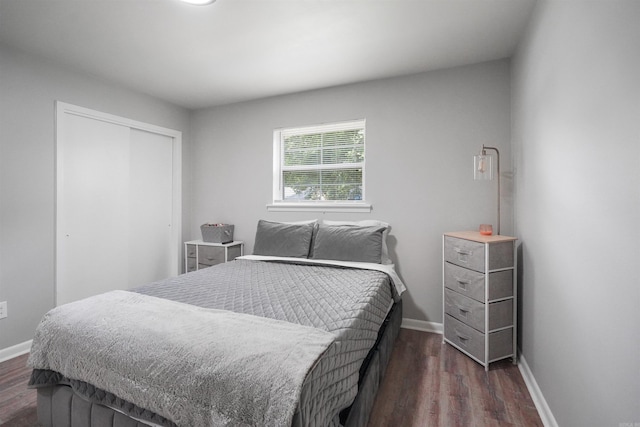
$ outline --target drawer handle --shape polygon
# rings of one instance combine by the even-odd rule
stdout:
[[[470,337],[464,335],[457,330],[455,330],[455,333],[457,337],[461,340],[462,344],[466,345],[466,342],[470,340]]]
[[[457,307],[459,310],[459,314],[464,317],[467,317],[467,315],[470,311],[471,310],[464,307],[458,306]]]
[[[458,284],[459,288],[466,290],[469,283],[469,281],[461,279],[457,277],[454,277],[454,278]]]
[[[457,253],[461,255],[471,255],[471,252],[455,247],[454,250]]]

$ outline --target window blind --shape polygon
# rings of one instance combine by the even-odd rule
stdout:
[[[352,121],[305,127],[284,129],[278,131],[280,157],[277,174],[280,183],[276,200],[292,202],[335,201],[359,201],[364,199],[365,135],[365,120]]]

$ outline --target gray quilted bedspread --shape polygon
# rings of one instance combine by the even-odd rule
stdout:
[[[136,292],[209,308],[222,309],[276,319],[313,327],[333,333],[337,338],[309,374],[303,386],[296,424],[307,426],[325,426],[337,424],[339,411],[351,404],[357,393],[358,371],[369,350],[373,346],[392,300],[391,284],[387,275],[377,271],[310,265],[298,265],[289,263],[237,260],[232,262],[136,288]]]
[[[194,427],[253,425],[291,425],[304,381],[309,370],[333,341],[333,335],[325,331],[288,322],[224,310],[209,309],[133,292],[112,291],[58,307],[45,314],[37,329],[28,362],[29,366],[60,372],[67,377],[85,381],[137,405],[169,418],[178,425]]]
[[[331,426],[339,424],[339,412],[350,405],[357,394],[359,370],[365,357],[374,344],[394,296],[391,283],[387,274],[377,271],[324,266],[247,260],[238,260],[135,288],[133,292],[172,300],[206,308],[227,310],[295,323],[331,332],[336,338],[308,374],[303,384],[299,402],[293,422],[293,426]],[[73,381],[44,370],[32,374],[32,385]],[[132,415],[145,412],[125,403],[115,406]],[[100,394],[90,384],[75,384],[74,389],[87,388],[83,395]],[[152,420],[162,425],[173,425],[169,420],[150,417],[146,414],[140,418]]]

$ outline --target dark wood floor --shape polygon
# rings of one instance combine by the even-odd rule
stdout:
[[[488,373],[481,366],[448,345],[443,345],[441,335],[402,329],[395,346],[384,381],[378,394],[368,427],[411,426],[429,427],[512,426],[534,427],[543,425],[517,367],[506,361],[494,363]],[[35,408],[35,391],[25,388],[31,371],[25,366],[27,354],[0,364],[0,426],[15,427],[37,426]]]
[[[31,371],[25,366],[28,355],[23,355],[4,362],[0,363],[0,426],[23,427],[30,427],[37,426],[35,404],[36,406],[36,394],[35,390],[31,390],[26,387]]]
[[[491,364],[488,372],[480,365],[449,345],[442,344],[442,335],[401,329],[370,418],[369,427],[395,426],[464,427],[505,426],[542,427],[543,425],[519,370],[509,359]]]

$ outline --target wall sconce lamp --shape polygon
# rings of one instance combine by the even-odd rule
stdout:
[[[497,183],[497,223],[496,227],[497,231],[496,235],[500,235],[500,159],[499,150],[494,147],[488,147],[483,144],[480,154],[474,156],[474,180],[493,180],[492,155],[487,155],[486,150],[492,150],[496,152],[497,163],[496,167]]]

